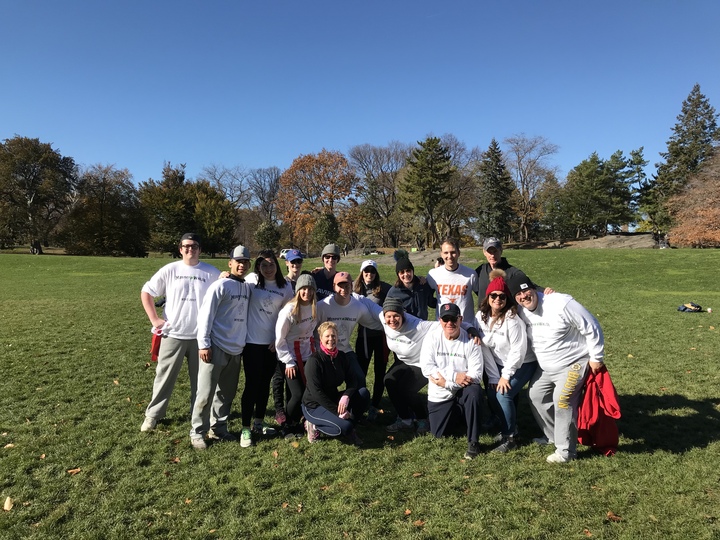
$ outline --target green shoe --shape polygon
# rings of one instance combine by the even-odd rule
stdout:
[[[248,428],[242,428],[240,442],[241,447],[246,448],[252,446],[252,431]]]

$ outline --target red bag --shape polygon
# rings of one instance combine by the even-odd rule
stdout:
[[[158,358],[159,351],[162,338],[162,332],[157,332],[153,329],[152,335],[151,348],[150,346],[151,361],[157,362]]]

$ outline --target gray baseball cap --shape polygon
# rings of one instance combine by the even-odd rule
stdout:
[[[230,258],[236,260],[241,260],[250,259],[250,251],[246,246],[239,245],[230,253]]]

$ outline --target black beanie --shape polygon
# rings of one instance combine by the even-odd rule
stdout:
[[[412,263],[409,258],[402,257],[398,259],[396,265],[396,274],[403,270],[412,270],[414,273],[414,267]]]
[[[517,271],[512,273],[505,278],[505,281],[513,297],[520,292],[524,290],[530,289],[535,287],[532,281],[521,271]]]

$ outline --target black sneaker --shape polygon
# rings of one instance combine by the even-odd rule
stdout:
[[[518,446],[515,438],[510,436],[503,439],[502,443],[498,446],[492,450],[492,452],[503,453],[516,449]]]
[[[468,448],[464,456],[465,459],[471,460],[475,458],[479,455],[480,447],[479,442],[468,442]]]

